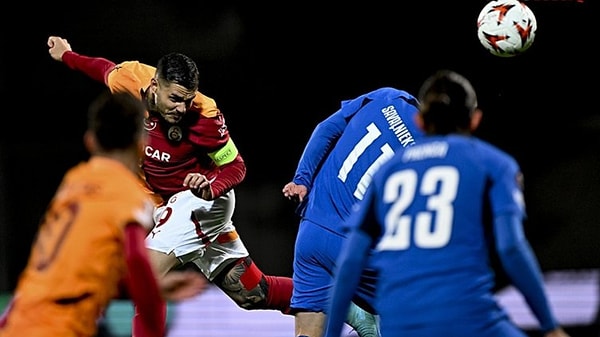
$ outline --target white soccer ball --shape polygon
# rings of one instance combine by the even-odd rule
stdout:
[[[479,40],[484,47],[494,55],[502,57],[510,57],[518,55],[527,50],[533,44],[537,28],[537,22],[534,14],[529,7],[522,2],[517,0],[497,0],[491,1],[484,6],[479,15],[477,21],[477,32]]]

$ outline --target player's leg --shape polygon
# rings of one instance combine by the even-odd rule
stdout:
[[[350,326],[355,330],[360,337],[380,337],[379,324],[377,316],[367,311],[360,307],[355,303],[351,302],[346,322]]]
[[[207,277],[242,308],[249,310],[262,309],[278,310],[285,314],[289,314],[289,307],[292,290],[292,279],[288,277],[265,275],[254,262],[249,255],[241,239],[237,237],[230,241],[223,239],[217,240],[208,246],[204,255],[194,261]],[[228,231],[223,236],[230,236]]]
[[[379,337],[380,335],[377,316],[361,308],[353,302],[351,303],[346,322],[361,337]],[[326,315],[322,312],[300,312],[295,312],[295,326],[296,336],[302,336],[319,337],[324,334]]]
[[[326,317],[325,313],[321,312],[297,312],[294,314],[295,318],[295,336],[299,337],[303,336],[310,337],[319,337],[323,336],[325,328]]]
[[[161,277],[168,272],[192,260],[201,255],[211,237],[217,237],[218,231],[230,218],[225,218],[222,214],[228,212],[221,210],[231,208],[229,199],[225,196],[214,201],[207,201],[196,197],[188,190],[176,194],[163,205],[155,209],[154,214],[155,226],[146,237],[146,245],[152,265]],[[201,225],[193,218],[197,213],[202,215],[203,219],[208,219]]]
[[[181,265],[181,261],[177,258],[173,252],[167,254],[167,253],[160,252],[152,249],[147,249],[150,261],[160,278],[165,275],[170,271]]]
[[[350,306],[346,322],[349,325],[356,331],[359,336],[364,337],[377,337],[381,336],[379,324],[379,319],[373,307],[373,301],[375,297],[375,285],[377,278],[377,272],[371,268],[366,268],[362,273],[359,285],[357,289],[356,294]]]
[[[227,197],[217,201],[206,201],[198,198],[188,191],[177,193],[165,204],[155,209],[154,216],[155,226],[146,238],[146,245],[150,260],[159,277],[163,277],[170,271],[197,257],[203,250],[206,244],[198,234],[195,224],[190,216],[195,209],[205,209],[208,215],[212,209],[228,206],[220,206],[228,203]],[[134,337],[148,336],[141,328],[138,319],[136,307],[132,324],[132,332]],[[161,309],[166,323],[166,305]],[[202,232],[209,236],[210,229]]]
[[[343,241],[342,237],[306,220],[300,222],[294,248],[293,275],[294,288],[292,298],[291,305],[295,318],[295,336],[321,337],[324,333],[328,300],[332,285],[332,276],[336,258]]]
[[[221,289],[241,307],[247,309],[270,309],[279,310],[286,314],[289,310],[289,304],[292,288],[292,280],[288,277],[265,275],[249,257],[249,253],[239,236],[232,221],[232,217],[235,206],[235,195],[233,189],[225,195],[216,200],[210,208],[202,207],[193,210],[192,217],[197,227],[212,229],[212,233],[216,232],[216,236],[209,236],[210,241],[200,255],[193,261],[207,278]]]
[[[312,222],[303,219],[300,224],[295,243],[293,272],[294,290],[291,304],[292,310],[295,314],[295,336],[323,336],[326,318],[325,314],[333,282],[332,276],[335,270],[336,260],[344,240],[342,236],[335,234]],[[362,277],[357,300],[361,300],[360,307],[353,303],[348,313],[346,323],[356,331],[360,337],[376,337],[380,336],[379,332],[378,319],[372,312],[371,300],[374,295],[374,273],[367,273]],[[363,307],[369,309],[369,311],[362,309]]]

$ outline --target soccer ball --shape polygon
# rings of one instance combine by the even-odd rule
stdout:
[[[529,7],[522,2],[517,0],[494,0],[486,4],[481,11],[477,20],[477,33],[480,42],[488,51],[494,55],[502,57],[512,57],[520,54],[527,50],[532,44],[534,40],[537,28],[537,22],[534,14]]]

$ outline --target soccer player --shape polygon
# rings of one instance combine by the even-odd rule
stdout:
[[[421,132],[414,123],[414,116],[417,112],[417,99],[407,92],[389,87],[384,87],[343,102],[339,110],[318,124],[305,147],[292,181],[285,185],[282,191],[285,197],[300,202],[297,210],[301,218],[295,244],[293,271],[294,287],[291,306],[295,316],[295,326],[296,336],[319,337],[323,334],[330,289],[333,285],[333,273],[336,267],[335,262],[345,238],[342,226],[356,203],[362,198],[374,172],[399,149],[412,146]],[[348,315],[347,321],[361,337],[379,336],[375,313],[370,305],[375,274],[368,271],[363,274],[362,286]]]
[[[84,136],[84,142],[91,155],[89,159],[68,170],[63,179],[43,218],[27,264],[21,275],[11,302],[0,320],[0,336],[73,337],[95,336],[98,328],[97,323],[113,298],[125,294],[130,297],[140,313],[140,323],[145,332],[144,337],[165,336],[165,322],[162,316],[163,298],[179,300],[195,296],[204,290],[208,283],[204,277],[194,272],[173,272],[161,279],[161,288],[157,282],[157,276],[151,266],[144,243],[146,235],[153,225],[152,217],[153,203],[139,183],[138,167],[145,138],[143,123],[145,109],[138,99],[126,93],[111,94],[107,90],[90,105],[87,131]]]
[[[326,336],[339,337],[346,311],[358,283],[361,270],[368,263],[378,271],[375,308],[380,317],[381,334],[386,337],[427,336],[463,337],[468,336],[507,337],[526,337],[525,333],[512,323],[504,309],[500,307],[493,294],[495,276],[489,260],[494,248],[506,273],[525,298],[546,337],[567,337],[552,312],[543,284],[541,271],[523,231],[525,211],[520,168],[513,158],[492,145],[473,136],[482,114],[477,105],[476,93],[468,80],[456,72],[441,70],[426,80],[419,91],[420,106],[417,121],[426,134],[413,146],[400,151],[377,171],[362,200],[345,225],[349,232],[338,262]]]
[[[152,261],[160,275],[192,261],[204,274],[243,309],[272,309],[288,313],[292,289],[292,278],[265,275],[252,260],[232,221],[235,204],[234,188],[245,178],[246,166],[231,137],[223,115],[213,99],[198,92],[199,74],[197,66],[191,58],[179,53],[171,53],[160,58],[156,67],[136,61],[127,61],[117,64],[104,58],[81,55],[73,51],[67,40],[51,35],[48,40],[49,53],[52,58],[103,83],[114,92],[125,91],[134,95],[144,102],[148,114],[145,122],[148,133],[142,164],[143,176],[150,192],[157,197],[157,207],[154,213],[155,226],[145,241]]]

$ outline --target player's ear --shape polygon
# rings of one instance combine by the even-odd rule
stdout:
[[[416,124],[421,130],[425,131],[425,125],[422,114],[420,112],[416,114],[415,113],[414,117],[413,117]]]
[[[159,79],[157,77],[153,77],[150,82],[150,86],[152,90],[150,91],[154,92],[158,89],[159,83]]]
[[[476,130],[478,128],[482,118],[482,110],[478,108],[476,108],[473,112],[471,116],[470,124],[470,128],[471,132]]]
[[[98,147],[95,136],[94,135],[92,131],[88,130],[84,133],[83,140],[83,142],[86,149],[90,154],[92,154],[96,151]]]

